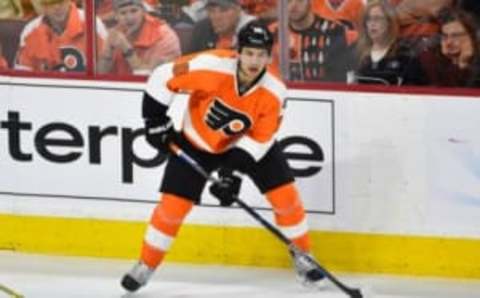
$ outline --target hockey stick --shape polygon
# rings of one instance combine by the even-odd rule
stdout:
[[[325,276],[328,279],[334,284],[343,292],[352,298],[364,298],[359,288],[352,288],[347,286],[338,280],[338,279],[315,260],[307,254],[299,249],[291,240],[284,235],[281,231],[266,220],[251,207],[238,197],[234,196],[234,201],[243,209],[248,213],[263,226],[276,236],[279,240],[286,244],[290,252],[303,258],[305,261],[315,265]],[[215,183],[221,183],[220,180],[210,175],[196,160],[191,157],[179,147],[177,145],[171,143],[170,148],[173,154],[188,164],[208,181]]]
[[[15,298],[23,298],[24,296],[3,285],[1,283],[0,285],[0,292],[2,292],[8,294],[10,297]]]

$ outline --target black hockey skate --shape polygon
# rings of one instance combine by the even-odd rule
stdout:
[[[291,253],[298,281],[305,286],[319,289],[325,287],[325,276],[321,270],[313,263],[309,261],[305,255],[298,253]],[[311,258],[314,259],[312,255],[307,255]]]
[[[129,292],[134,292],[138,290],[138,289],[146,284],[153,274],[154,270],[150,268],[142,262],[137,262],[134,266],[129,272],[124,275],[121,281],[122,287]]]

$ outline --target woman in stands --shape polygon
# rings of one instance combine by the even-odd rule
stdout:
[[[350,82],[369,84],[400,85],[421,85],[425,84],[425,77],[418,61],[410,50],[400,45],[398,37],[399,31],[399,27],[394,10],[388,4],[383,1],[371,1],[366,7],[364,14],[361,21],[359,40],[357,44],[357,66],[355,70],[349,77]]]

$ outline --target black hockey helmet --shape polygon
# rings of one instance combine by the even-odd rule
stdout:
[[[263,24],[255,20],[248,23],[241,28],[238,34],[238,52],[244,47],[262,48],[266,49],[269,53],[271,52],[274,40],[273,35],[269,30],[267,26]]]

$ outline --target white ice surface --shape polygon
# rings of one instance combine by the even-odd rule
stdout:
[[[207,298],[254,298],[258,297],[287,298],[326,298],[347,297],[330,284],[322,291],[315,291],[304,288],[296,282],[291,270],[239,267],[205,266],[176,264],[168,263],[162,266],[148,285],[132,295],[125,295],[119,284],[120,277],[132,266],[133,261],[126,261],[85,258],[43,256],[4,252],[0,252],[0,284],[8,287],[28,298],[51,298],[55,297],[70,298],[88,297],[97,298],[129,297],[134,298],[188,298],[192,297]],[[359,286],[371,294],[364,297],[391,298],[476,298],[480,297],[480,281],[441,279],[412,278],[372,275],[351,275],[339,274],[339,279],[350,286]],[[5,294],[0,292],[0,297],[10,297]]]

